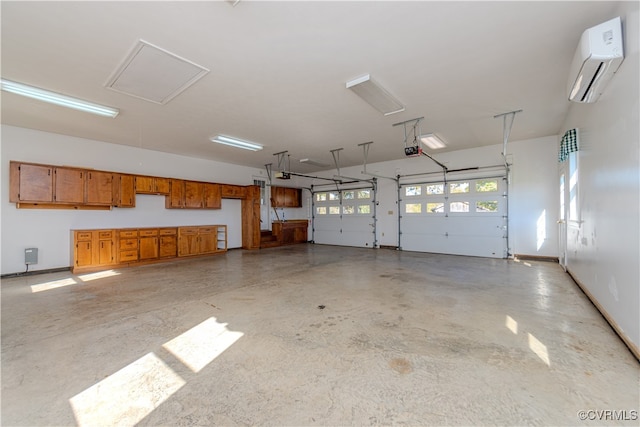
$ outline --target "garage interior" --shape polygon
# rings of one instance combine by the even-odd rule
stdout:
[[[508,261],[483,258],[317,245],[296,245],[259,251],[232,251],[222,257],[124,269],[112,275],[54,273],[7,280],[3,285],[3,316],[12,320],[3,326],[3,425],[22,425],[494,425],[578,424],[578,411],[609,404],[630,412],[638,405],[638,363],[586,297],[556,263],[535,261]],[[77,284],[46,291],[72,278]]]
[[[242,0],[205,2],[1,2],[2,67],[1,116],[1,425],[592,425],[636,425],[640,408],[640,139],[639,2],[262,2]]]

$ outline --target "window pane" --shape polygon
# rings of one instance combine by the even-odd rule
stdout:
[[[476,212],[497,212],[498,210],[498,201],[480,201],[476,202]]]
[[[407,186],[409,187],[405,187],[405,195],[408,196],[416,196],[421,195],[421,187],[419,186]]]
[[[330,206],[329,209],[329,214],[333,215],[336,214],[340,214],[340,207],[338,206]]]
[[[321,215],[325,215],[327,212],[327,208],[325,207],[316,207],[316,214]]]
[[[498,183],[497,179],[486,179],[484,180],[480,180],[476,181],[476,192],[490,192],[497,191],[498,189]]]
[[[355,198],[355,191],[344,191],[343,194],[343,199],[345,199],[350,200]]]
[[[443,194],[444,192],[444,184],[431,184],[426,186],[426,193],[429,195]]]
[[[316,196],[316,201],[326,201],[327,199],[327,193],[317,193]]]
[[[422,205],[419,203],[415,203],[417,204],[406,204],[405,207],[405,212],[408,213],[421,213],[422,211]]]
[[[355,212],[355,206],[343,206],[343,214],[354,214]]]
[[[451,202],[450,205],[450,212],[469,212],[469,202]]]
[[[457,183],[450,183],[450,191],[452,194],[461,193],[465,193],[469,192],[469,182],[461,182]]]
[[[370,214],[371,212],[371,206],[369,205],[359,205],[358,208],[358,213],[361,214]]]
[[[444,203],[427,203],[426,205],[427,209],[427,213],[444,213]]]
[[[339,200],[339,192],[330,192],[329,195],[329,200]]]
[[[371,190],[367,189],[365,190],[359,190],[357,194],[358,199],[367,199],[371,198]]]

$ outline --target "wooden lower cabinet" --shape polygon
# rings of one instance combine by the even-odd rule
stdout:
[[[159,231],[159,258],[171,258],[177,256],[177,228],[160,228]]]
[[[158,229],[139,229],[139,238],[138,242],[139,252],[139,260],[157,259],[159,256],[159,250]]]
[[[200,226],[98,230],[72,230],[73,245],[72,256],[72,272],[94,271],[109,268],[129,266],[174,260],[180,257],[209,255],[226,252],[227,248],[226,225]]]
[[[189,256],[211,254],[223,251],[226,251],[226,225],[218,225],[216,226],[191,226],[178,228],[178,256],[182,257]],[[220,243],[221,238],[224,238],[224,247]]]
[[[75,230],[73,233],[73,243],[74,247],[73,256],[73,269],[78,268],[99,266],[110,266],[116,263],[115,256],[115,235],[114,230]]]

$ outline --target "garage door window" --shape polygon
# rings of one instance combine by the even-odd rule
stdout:
[[[450,183],[450,193],[453,194],[467,193],[470,191],[469,186],[469,182],[459,182],[455,183]]]
[[[408,186],[406,187],[405,188],[405,195],[409,197],[418,196],[422,195],[421,194],[421,190],[422,190],[421,186]]]
[[[498,183],[497,179],[483,179],[485,180],[480,180],[476,181],[476,192],[494,192],[498,191]]]
[[[327,213],[327,208],[323,206],[324,207],[316,207],[316,214],[321,215],[326,215]]]
[[[469,202],[463,201],[457,201],[455,202],[451,202],[450,205],[450,212],[453,213],[464,213],[469,212]]]
[[[429,195],[440,195],[444,193],[444,185],[442,184],[428,184],[430,185],[426,185],[426,194]]]
[[[420,203],[407,203],[405,206],[405,213],[410,214],[418,214],[422,212],[422,204]]]
[[[498,212],[498,201],[493,200],[495,201],[477,201],[476,204],[476,212],[483,213],[494,213]]]
[[[445,204],[440,202],[436,202],[436,203],[426,203],[427,213],[432,214],[440,213],[444,213],[444,210]]]

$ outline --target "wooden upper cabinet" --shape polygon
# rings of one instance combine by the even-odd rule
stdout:
[[[226,198],[234,198],[243,199],[247,197],[246,187],[235,185],[221,184],[221,197]]]
[[[184,208],[202,208],[203,206],[204,188],[203,183],[199,182],[189,181],[185,181],[184,184],[185,191],[184,192]]]
[[[170,194],[166,197],[165,206],[167,208],[184,208],[184,198],[185,186],[183,180],[175,179],[170,179]]]
[[[54,170],[54,201],[59,203],[82,204],[84,203],[85,184],[86,172],[85,170],[71,168],[57,167]]]
[[[221,188],[220,184],[204,183],[204,188],[203,207],[209,209],[221,209]]]
[[[272,185],[271,190],[272,207],[302,207],[301,189],[296,188],[284,187],[273,187]]]
[[[16,203],[19,202],[53,202],[53,177],[54,179],[53,167],[42,165],[23,164],[16,162],[10,162],[10,202]]]
[[[136,193],[147,194],[157,194],[168,195],[170,192],[170,179],[166,178],[159,177],[143,176],[136,176],[135,189]]]
[[[113,201],[113,174],[109,172],[91,171],[87,171],[86,184],[87,191],[86,200],[86,204],[97,205],[105,205],[110,206]]]
[[[112,205],[115,207],[125,208],[130,207],[135,207],[135,178],[133,175],[121,174],[114,174],[113,179],[113,188],[112,192],[113,196],[112,201]]]

